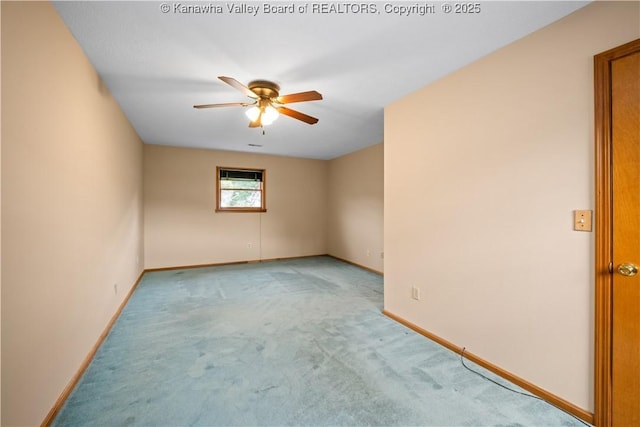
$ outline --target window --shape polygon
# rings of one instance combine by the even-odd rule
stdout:
[[[266,212],[265,181],[265,170],[217,167],[217,177],[218,185],[217,190],[216,211],[243,212]]]

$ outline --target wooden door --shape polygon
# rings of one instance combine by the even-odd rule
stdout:
[[[596,277],[596,422],[598,426],[640,426],[640,272],[636,271],[640,268],[640,39],[636,41],[596,56],[596,99],[597,209],[600,216],[596,238]],[[599,87],[602,95],[606,100],[597,98]]]
[[[613,338],[612,421],[613,426],[640,426],[640,275],[637,271],[640,261],[640,52],[613,61],[611,65],[612,85],[613,211]]]

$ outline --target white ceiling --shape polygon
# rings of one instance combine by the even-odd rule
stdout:
[[[268,0],[239,2],[215,1],[202,2],[186,1],[65,1],[53,3],[63,19],[145,143],[263,153],[307,158],[330,159],[383,141],[383,110],[385,106],[473,61],[586,5],[586,1],[486,1],[480,3],[480,12],[473,14],[443,13],[444,2],[371,2],[378,13],[356,13],[345,8],[357,2],[277,2]],[[308,125],[283,115],[262,134],[261,129],[250,129],[242,107],[195,110],[193,104],[243,102],[250,99],[216,78],[221,75],[233,77],[245,84],[254,79],[272,80],[281,85],[281,95],[315,89],[325,97],[322,101],[293,104],[289,107],[320,119],[317,125]],[[434,14],[405,16],[385,12],[385,7],[424,5],[433,5]],[[273,6],[310,4],[308,13],[264,13],[264,3]],[[222,13],[179,13],[180,5],[222,6]],[[228,12],[228,5],[260,7],[258,14]],[[350,13],[310,13],[314,4],[337,8]],[[169,13],[162,13],[163,3],[169,6]]]

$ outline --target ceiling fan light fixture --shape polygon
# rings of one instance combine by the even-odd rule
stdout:
[[[279,113],[277,109],[270,105],[265,108],[263,114],[262,112],[262,116],[261,121],[263,125],[269,125],[275,121],[278,117]]]
[[[261,111],[259,107],[255,106],[253,106],[253,107],[247,110],[245,114],[250,120],[250,121],[254,122],[259,118]]]
[[[278,110],[271,105],[261,105],[260,107],[254,106],[248,110],[245,113],[251,122],[259,121],[261,125],[265,126],[271,124],[278,118],[279,114]]]

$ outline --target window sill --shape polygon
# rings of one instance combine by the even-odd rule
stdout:
[[[217,213],[263,213],[267,212],[267,209],[257,208],[221,208],[219,209],[215,209],[216,214]]]

